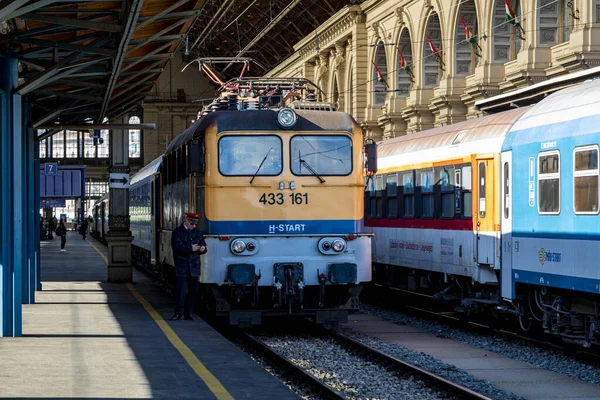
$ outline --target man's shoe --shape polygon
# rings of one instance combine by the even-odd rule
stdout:
[[[191,316],[186,316],[185,315],[184,320],[189,320],[193,321],[195,319]]]
[[[181,320],[182,317],[181,314],[175,314],[169,319],[170,321]]]

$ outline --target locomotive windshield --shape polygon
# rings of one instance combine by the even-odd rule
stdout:
[[[223,137],[219,141],[219,169],[221,174],[227,176],[273,176],[279,175],[282,171],[282,142],[279,136],[271,135],[232,135]]]
[[[314,135],[296,135],[291,139],[290,148],[291,170],[294,175],[312,175],[327,176],[344,176],[349,175],[352,171],[352,143],[349,137],[342,135],[330,135],[326,136]]]

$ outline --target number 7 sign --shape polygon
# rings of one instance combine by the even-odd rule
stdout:
[[[58,163],[45,163],[44,174],[47,175],[54,175],[54,176],[58,175]]]

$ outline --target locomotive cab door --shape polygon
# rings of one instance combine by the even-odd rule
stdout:
[[[494,261],[496,240],[494,226],[494,169],[494,161],[493,157],[477,157],[475,168],[476,183],[474,186],[476,193],[476,208],[475,229],[476,249],[477,255],[476,259],[478,264],[484,264],[493,265]]]

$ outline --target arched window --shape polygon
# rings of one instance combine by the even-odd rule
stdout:
[[[141,131],[138,129],[129,129],[129,158],[140,158],[141,154]],[[129,124],[140,124],[140,118],[136,116],[132,116],[129,120]]]
[[[429,16],[425,32],[426,36],[423,39],[423,87],[434,87],[438,85],[440,76],[440,60],[443,60],[442,45],[442,39],[440,23],[437,13],[433,12]]]
[[[469,0],[461,3],[457,18],[455,41],[455,75],[468,75],[473,73],[478,59],[476,55],[482,51],[476,46],[479,41],[478,34],[478,28],[476,8],[473,0]]]
[[[387,58],[385,52],[385,47],[383,42],[379,42],[377,46],[375,54],[372,79],[373,83],[373,105],[380,105],[384,104],[388,88],[387,71]]]
[[[412,86],[411,77],[413,66],[413,62],[411,40],[410,34],[408,29],[404,28],[400,36],[398,47],[399,52],[397,55],[397,97],[406,97],[408,96]]]
[[[494,11],[494,18],[492,19],[493,35],[493,60],[499,62],[507,62],[516,59],[516,54],[521,48],[523,35],[518,26],[510,23],[507,19],[507,14],[504,0],[496,0]],[[520,0],[509,0],[508,2],[516,16],[515,23],[522,24]]]

